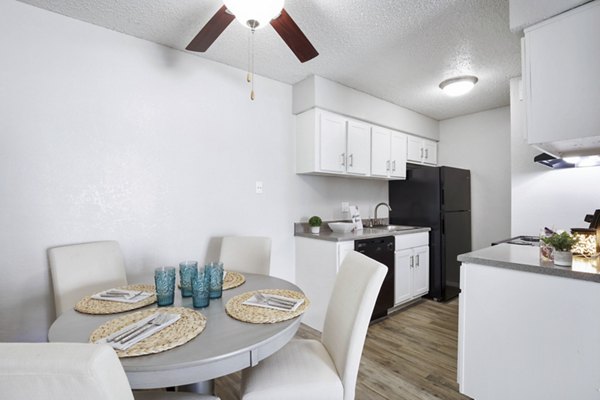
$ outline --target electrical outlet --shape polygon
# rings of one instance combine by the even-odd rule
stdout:
[[[342,202],[341,205],[341,212],[344,213],[348,213],[349,211],[349,202]]]
[[[256,181],[256,186],[255,184],[256,190],[256,194],[262,194],[263,192],[263,182],[261,181]]]

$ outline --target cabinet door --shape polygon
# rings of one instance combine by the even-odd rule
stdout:
[[[424,156],[423,139],[416,137],[412,136],[408,136],[407,147],[407,157],[408,161],[411,161],[421,163]]]
[[[342,173],[346,171],[346,119],[342,117],[332,114],[324,112],[320,113],[319,130],[320,136],[319,140],[320,148],[320,153],[319,157],[320,163],[320,170],[327,172],[333,172]]]
[[[433,165],[437,165],[437,143],[433,141],[425,140],[423,142],[424,155],[423,160],[424,163]]]
[[[600,68],[600,2],[591,2],[541,23],[525,31],[525,59],[527,123],[529,143],[540,143],[599,136],[600,116],[600,80],[597,75]],[[553,146],[557,151],[570,149],[569,143]],[[600,146],[597,139],[594,146]]]
[[[412,271],[414,263],[413,253],[411,249],[395,251],[395,271],[394,304],[396,305],[402,303],[411,299],[411,289]]]
[[[390,131],[380,127],[373,127],[371,138],[371,175],[383,177],[388,177],[390,165]]]
[[[406,135],[398,132],[391,132],[391,149],[390,156],[391,160],[390,167],[390,177],[397,178],[405,178],[406,176],[407,143]]]
[[[370,151],[371,129],[370,125],[351,120],[348,121],[347,142],[347,167],[346,169],[348,173],[360,175],[366,175],[369,173],[371,152]]]
[[[425,294],[429,291],[429,246],[421,246],[413,249],[414,258],[413,281],[412,296],[415,297],[421,296]]]

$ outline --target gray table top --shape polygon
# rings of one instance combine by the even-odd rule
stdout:
[[[245,292],[261,289],[287,289],[301,291],[296,285],[276,277],[244,273],[247,282],[234,289],[224,291],[221,299],[211,300],[209,307],[198,310],[207,318],[206,328],[201,334],[182,346],[157,354],[120,359],[133,389],[144,389],[184,385],[212,379],[229,374],[254,365],[283,347],[295,334],[301,322],[301,317],[275,324],[255,324],[238,321],[228,316],[223,308],[230,298]],[[50,342],[88,342],[91,333],[100,325],[123,314],[101,315],[93,315],[83,314],[71,309],[62,314],[50,327],[48,337]],[[178,290],[173,306],[193,307],[191,298],[182,298]],[[156,307],[155,303],[142,309]]]

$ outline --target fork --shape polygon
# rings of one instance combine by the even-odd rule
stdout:
[[[143,325],[120,340],[119,343],[124,344],[128,342],[142,334],[155,326],[159,326],[166,322],[168,318],[167,314],[161,313],[160,315]]]
[[[261,293],[259,292],[255,292],[255,297],[259,302],[282,308],[291,309],[295,306],[295,302],[281,299],[272,298],[268,298]]]
[[[111,292],[109,292],[111,291],[100,294],[100,297],[115,297],[119,298],[121,297],[125,298],[130,295],[128,294],[130,293],[122,292],[117,292],[119,291]],[[128,298],[128,300],[135,299],[133,298],[137,297],[143,293],[143,291],[138,291],[132,296]]]
[[[147,326],[152,326],[154,322],[155,321],[159,318],[165,314],[159,314],[144,324],[136,327],[133,327],[109,340],[106,341],[111,342],[122,342],[126,338],[131,335],[134,334],[141,329]]]

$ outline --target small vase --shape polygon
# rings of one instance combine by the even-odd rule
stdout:
[[[318,234],[320,231],[320,226],[312,226],[310,227],[311,233],[316,234]]]
[[[572,253],[569,251],[556,251],[555,249],[554,254],[554,264],[558,266],[571,266],[573,257]]]

